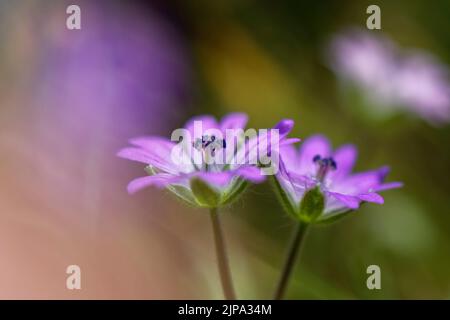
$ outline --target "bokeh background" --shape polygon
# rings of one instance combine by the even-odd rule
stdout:
[[[381,8],[382,30],[365,30],[368,1],[293,1],[274,2],[250,0],[206,1],[102,1],[0,0],[0,298],[125,299],[220,299],[221,295],[209,218],[206,211],[186,207],[164,192],[150,188],[130,197],[124,190],[129,180],[142,174],[142,166],[115,157],[116,151],[126,145],[129,137],[152,134],[168,135],[193,115],[207,112],[220,117],[231,110],[249,113],[251,127],[269,127],[285,116],[297,121],[293,136],[306,137],[317,132],[328,135],[335,146],[352,141],[359,147],[358,171],[389,164],[392,170],[389,181],[404,181],[404,188],[384,193],[385,205],[367,205],[353,215],[329,227],[316,228],[310,232],[287,294],[290,299],[450,299],[450,178],[450,125],[447,121],[431,122],[406,108],[382,105],[378,114],[376,99],[368,106],[357,86],[349,86],[329,64],[330,40],[349,28],[358,28],[372,36],[387,36],[398,48],[417,49],[435,57],[444,73],[450,63],[450,2],[446,0],[426,1],[376,1]],[[252,187],[242,199],[222,213],[236,289],[240,298],[270,299],[279,273],[293,224],[283,212],[267,183]],[[82,30],[66,30],[66,6],[75,3],[82,9]],[[66,290],[66,266],[74,264],[82,267],[82,290]],[[382,267],[382,290],[366,289],[366,268],[373,263]]]

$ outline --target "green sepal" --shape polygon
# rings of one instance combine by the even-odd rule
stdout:
[[[168,191],[169,191],[173,194],[179,199],[193,206],[198,206],[197,202],[192,193],[189,189],[183,186],[179,185],[171,185],[166,187]]]
[[[212,187],[207,183],[200,179],[195,177],[190,180],[190,186],[193,194],[196,200],[197,204],[203,207],[214,208],[218,207],[220,203],[220,194]]]
[[[198,204],[191,191],[187,188],[181,185],[169,185],[165,187],[169,192],[173,194],[180,200],[190,205],[194,206],[198,206]],[[158,172],[156,170],[153,166],[149,165],[144,168],[145,172],[149,175],[154,175]]]
[[[323,194],[318,186],[313,188],[306,191],[300,203],[299,209],[298,216],[301,220],[308,223],[315,222],[318,217],[322,214],[325,206],[325,199]]]
[[[156,174],[156,171],[153,166],[149,165],[145,167],[144,170],[148,175],[152,175],[151,176]]]
[[[288,193],[286,193],[280,184],[280,183],[276,177],[277,176],[272,176],[273,185],[275,190],[275,192],[283,208],[286,212],[287,214],[296,219],[298,219],[297,211]]]
[[[237,178],[232,184],[232,186],[229,190],[225,191],[224,195],[222,196],[221,205],[228,205],[232,203],[237,200],[240,195],[244,192],[249,185],[249,182],[241,178]]]

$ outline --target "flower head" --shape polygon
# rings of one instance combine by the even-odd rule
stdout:
[[[291,145],[284,146],[280,149],[281,157],[281,168],[276,177],[279,188],[283,195],[284,203],[287,207],[289,212],[301,219],[323,221],[342,213],[357,209],[362,202],[371,202],[381,204],[385,201],[377,192],[402,186],[400,182],[383,183],[389,169],[385,167],[375,170],[359,173],[351,173],[357,156],[357,149],[352,145],[345,145],[333,151],[327,138],[317,135],[305,140],[298,151]],[[308,209],[308,203],[304,204],[306,197],[308,202],[314,201],[318,202],[319,212],[315,212],[313,219],[307,216],[308,212],[304,213],[301,209]]]
[[[230,113],[219,122],[214,117],[207,115],[194,117],[187,122],[184,128],[175,130],[171,139],[160,137],[147,137],[131,139],[130,143],[134,146],[120,150],[118,156],[123,158],[140,162],[146,164],[146,171],[149,175],[132,180],[127,187],[130,194],[151,185],[161,188],[166,188],[190,204],[207,207],[216,207],[224,205],[235,199],[245,188],[248,182],[258,183],[265,179],[265,175],[261,171],[259,154],[263,145],[268,150],[267,154],[270,159],[279,154],[277,149],[273,150],[272,145],[285,145],[299,140],[286,138],[293,126],[293,120],[281,120],[271,131],[264,130],[262,134],[246,135],[248,131],[244,132],[247,121],[247,115],[240,113]]]

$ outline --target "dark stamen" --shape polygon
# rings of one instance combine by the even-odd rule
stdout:
[[[335,160],[331,157],[325,158],[323,158],[319,155],[317,155],[313,157],[313,162],[317,164],[318,165],[318,169],[316,174],[316,178],[320,181],[323,182],[323,181],[327,174],[330,169],[332,170],[336,170],[337,168],[337,164]]]
[[[215,154],[216,149],[225,148],[226,148],[226,143],[225,139],[221,140],[216,140],[216,136],[212,135],[210,138],[208,135],[204,135],[201,139],[197,138],[195,142],[193,142],[193,147],[198,150],[205,150],[209,147],[211,150],[211,155],[214,156]]]
[[[332,158],[330,158],[330,165],[333,170],[336,170],[337,169],[337,165],[336,161]]]

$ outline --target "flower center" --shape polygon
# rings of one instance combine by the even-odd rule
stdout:
[[[335,170],[337,169],[337,165],[335,161],[332,157],[324,158],[323,158],[319,155],[317,155],[313,157],[313,161],[318,167],[316,175],[316,178],[321,182],[323,182],[329,170]]]
[[[201,139],[197,138],[195,142],[193,142],[193,147],[198,150],[200,151],[202,150],[206,152],[206,151],[210,151],[211,156],[214,157],[215,155],[215,151],[223,148],[224,150],[226,147],[226,143],[225,139],[216,139],[216,136],[212,135],[211,137],[207,135],[203,135]]]

